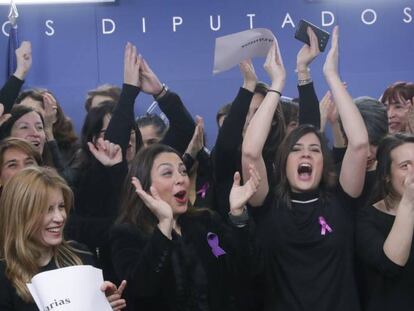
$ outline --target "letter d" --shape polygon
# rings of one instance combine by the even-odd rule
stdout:
[[[112,19],[110,19],[104,18],[106,19],[102,19],[102,30],[103,34],[111,34],[115,31],[116,27],[116,25]],[[112,27],[111,29],[107,29],[106,26],[109,23]]]
[[[321,14],[322,22],[322,26],[329,26],[333,25],[335,21],[335,17],[333,13],[330,11],[322,11]],[[330,22],[327,22],[325,18],[328,15],[330,18]]]

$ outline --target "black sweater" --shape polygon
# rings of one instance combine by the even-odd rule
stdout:
[[[362,299],[364,310],[371,311],[389,311],[394,310],[407,311],[414,310],[414,248],[412,245],[408,261],[404,267],[397,265],[388,258],[384,252],[383,247],[394,223],[395,217],[385,213],[377,209],[373,206],[368,206],[360,210],[358,214],[356,230],[356,237],[357,255],[364,264],[363,293]]]
[[[181,229],[181,237],[173,232],[173,240],[166,238],[156,226],[152,234],[145,234],[132,224],[122,224],[114,227],[111,235],[112,253],[115,268],[119,278],[126,279],[128,283],[125,296],[127,300],[127,310],[131,311],[146,310],[156,311],[183,310],[218,310],[240,310],[234,291],[237,283],[240,270],[248,245],[248,228],[231,228],[224,226],[219,217],[208,211],[204,211],[192,216],[185,214],[178,219]],[[227,253],[216,258],[213,254],[206,237],[209,232],[216,234],[219,240],[219,246]]]

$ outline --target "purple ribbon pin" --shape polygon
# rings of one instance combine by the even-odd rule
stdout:
[[[219,246],[219,240],[218,236],[215,233],[209,232],[207,234],[207,241],[212,251],[214,256],[217,258],[223,255],[227,253]]]
[[[206,195],[207,191],[209,188],[209,183],[207,182],[205,183],[204,183],[201,189],[196,192],[199,196],[200,194],[203,199],[204,199]]]
[[[319,223],[321,226],[321,235],[325,235],[327,230],[330,234],[333,230],[332,229],[326,221],[323,216],[319,216]]]

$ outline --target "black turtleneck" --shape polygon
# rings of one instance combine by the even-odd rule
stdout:
[[[335,311],[359,310],[359,306],[353,268],[353,256],[354,200],[345,194],[339,186],[324,201],[318,191],[303,193],[291,193],[291,207],[283,206],[273,194],[269,194],[263,206],[263,212],[255,218],[257,224],[258,264],[262,269],[266,279],[264,294],[264,310],[281,310],[285,311],[302,310]]]

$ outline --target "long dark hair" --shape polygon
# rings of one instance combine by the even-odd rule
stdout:
[[[144,233],[150,234],[154,229],[159,221],[154,214],[148,209],[143,201],[139,197],[135,191],[135,187],[131,183],[132,177],[137,177],[141,183],[143,190],[149,192],[152,183],[151,176],[151,171],[155,160],[157,156],[163,153],[174,153],[180,158],[182,157],[176,150],[169,146],[161,144],[154,144],[140,150],[136,155],[131,164],[131,166],[123,188],[123,193],[121,199],[120,213],[116,222],[117,224],[126,223],[133,224]],[[190,205],[187,213],[197,213],[194,208]]]
[[[277,155],[275,177],[276,186],[275,191],[275,195],[283,206],[291,207],[291,189],[286,172],[287,159],[297,141],[306,134],[312,133],[317,136],[321,144],[321,150],[323,158],[323,166],[322,177],[318,188],[320,192],[320,196],[322,200],[325,200],[328,195],[330,190],[332,189],[336,182],[336,178],[329,150],[324,136],[313,125],[305,124],[298,127],[285,137],[278,151]]]
[[[375,203],[374,200],[379,200],[384,199],[385,205],[388,210],[392,208],[390,201],[387,199],[396,199],[399,195],[395,191],[392,185],[391,176],[391,165],[392,163],[391,152],[396,148],[407,143],[414,143],[414,135],[410,134],[402,133],[397,133],[395,134],[386,136],[382,141],[379,146],[377,152],[377,158],[376,179],[375,177],[376,183],[373,194],[374,194],[370,201],[371,203]]]

